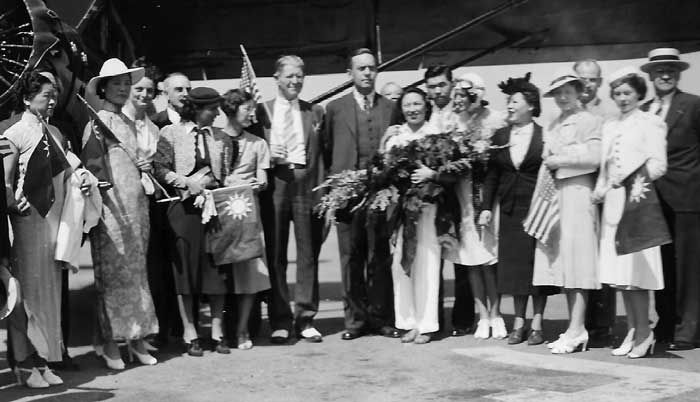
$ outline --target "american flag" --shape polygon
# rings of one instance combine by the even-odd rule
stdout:
[[[536,186],[528,214],[523,224],[525,232],[538,240],[543,244],[547,244],[550,235],[552,231],[559,223],[560,216],[559,211],[559,199],[558,194],[552,174],[546,166],[542,165],[539,172]]]
[[[246,52],[244,48],[241,44],[240,46],[243,56],[243,62],[241,70],[240,87],[243,90],[251,94],[256,103],[260,98],[260,94],[256,84],[256,76],[251,63]]]

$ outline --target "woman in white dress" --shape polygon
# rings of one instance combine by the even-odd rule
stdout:
[[[461,209],[460,244],[457,248],[446,250],[445,258],[454,263],[457,269],[468,269],[469,280],[479,315],[479,319],[474,337],[478,339],[486,339],[490,337],[501,340],[508,335],[500,310],[500,297],[498,293],[496,281],[497,244],[497,218],[477,230],[475,203],[481,208],[481,188],[483,181],[470,173],[458,179],[455,188]],[[488,103],[483,100],[484,88],[483,80],[477,75],[470,73],[459,77],[455,86],[454,109],[458,116],[455,136],[474,136],[476,140],[489,140],[495,131],[505,126],[505,115],[486,107]]]
[[[626,192],[622,182],[642,166],[646,168],[650,180],[655,180],[664,175],[667,167],[666,152],[666,125],[660,117],[637,109],[640,101],[645,97],[647,88],[644,79],[632,67],[619,70],[610,77],[611,96],[621,112],[616,118],[607,121],[603,127],[603,153],[600,170],[594,193],[594,201],[604,201],[600,246],[600,281],[621,290],[627,315],[628,332],[620,347],[613,350],[612,355],[634,358],[644,357],[649,351],[653,352],[654,334],[649,325],[649,290],[661,290],[664,285],[660,247],[653,247],[629,254],[618,255],[616,248],[616,234],[626,201]]]
[[[425,344],[431,341],[431,333],[438,331],[438,304],[440,277],[441,247],[438,240],[435,222],[437,205],[429,203],[423,203],[416,229],[417,243],[415,255],[412,265],[407,273],[402,264],[403,230],[399,229],[392,262],[392,271],[394,290],[394,304],[396,327],[407,331],[400,340],[405,343]],[[385,149],[389,150],[395,147],[402,147],[413,141],[436,132],[427,123],[429,112],[429,106],[424,92],[417,88],[409,88],[398,100],[405,122],[400,127],[394,126],[389,128],[393,135],[386,140]],[[437,172],[424,166],[412,174],[411,180],[415,184],[437,178]]]

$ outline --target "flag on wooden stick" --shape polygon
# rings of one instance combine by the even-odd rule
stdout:
[[[671,237],[667,223],[663,214],[655,187],[650,178],[644,164],[622,182],[625,188],[626,198],[623,213],[618,226],[615,238],[616,248],[618,255],[634,253],[645,249],[670,243]]]
[[[249,93],[257,103],[260,97],[260,93],[257,86],[256,79],[256,75],[253,68],[252,64],[242,44],[241,43],[240,48],[242,54],[243,62],[241,70],[240,87],[242,90]]]
[[[558,228],[560,216],[559,211],[559,196],[552,173],[546,166],[542,165],[539,172],[536,186],[527,216],[523,224],[525,232],[538,240],[546,245],[554,228]]]

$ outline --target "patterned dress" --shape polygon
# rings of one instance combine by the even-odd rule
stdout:
[[[97,295],[98,331],[96,335],[98,345],[108,340],[126,340],[139,339],[158,331],[158,324],[147,278],[146,261],[149,230],[148,200],[140,181],[141,173],[122,147],[129,149],[135,156],[137,147],[134,124],[122,114],[103,110],[98,113],[101,119],[120,141],[121,145],[109,145],[107,158],[113,179],[113,187],[103,192],[103,209],[101,222],[90,233],[91,247]],[[83,145],[92,129],[89,123],[84,132]]]

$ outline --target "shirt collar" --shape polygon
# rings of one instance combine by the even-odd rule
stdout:
[[[299,105],[299,101],[298,97],[290,101],[281,96],[278,95],[275,100],[275,104],[287,107],[285,106],[290,106],[294,107]]]
[[[674,95],[677,93],[677,90],[675,90],[661,97],[655,96],[655,100],[656,102],[660,102],[663,104],[670,104]]]
[[[38,117],[34,114],[28,111],[26,111],[21,115],[21,120],[29,124],[33,124],[36,125],[40,124]]]
[[[168,116],[168,118],[173,124],[177,124],[181,122],[181,115],[170,106],[166,107],[166,112]]]
[[[353,92],[353,96],[357,103],[360,107],[364,107],[364,103],[365,95],[363,95],[356,89],[358,88],[353,87],[352,94]],[[367,98],[369,102],[369,107],[372,108],[374,104],[375,97],[375,93],[373,91],[371,94],[367,95]]]

